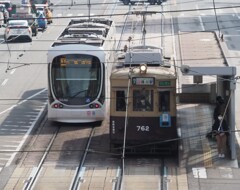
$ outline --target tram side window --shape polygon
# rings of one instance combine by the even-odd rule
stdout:
[[[170,91],[162,91],[160,92],[159,93],[159,111],[161,112],[166,111],[170,111]]]
[[[133,93],[133,111],[153,111],[153,90],[134,90]]]
[[[125,94],[125,91],[123,90],[118,90],[120,91],[116,91],[116,111],[126,111],[126,107],[125,96],[126,98]]]

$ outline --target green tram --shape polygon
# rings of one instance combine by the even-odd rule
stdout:
[[[124,56],[124,61],[113,69],[110,79],[110,138],[111,150],[120,149],[125,145],[125,150],[129,152],[142,152],[165,153],[176,153],[178,150],[178,138],[176,100],[176,82],[177,78],[174,65],[172,65],[171,60],[163,60],[161,52],[162,50],[154,47],[148,46],[146,50],[141,46],[135,48]]]

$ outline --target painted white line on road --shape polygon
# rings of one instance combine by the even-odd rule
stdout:
[[[39,114],[35,112],[35,113],[23,115],[26,117],[33,118],[33,120],[35,116]]]
[[[205,31],[205,28],[203,23],[202,18],[203,17],[199,16],[198,17],[200,21],[200,24],[202,31]]]
[[[239,13],[237,12],[236,8],[233,8],[233,10],[238,19],[240,19]]]
[[[9,138],[7,139],[2,139],[2,137],[0,142],[2,142],[0,143],[5,142],[17,143],[22,142],[20,140],[16,141],[17,140],[13,140]]]
[[[16,70],[17,69],[12,69],[14,70],[11,70],[10,74],[13,74]]]
[[[206,168],[202,167],[198,167],[200,168],[192,168],[192,171],[194,178],[198,178],[207,179],[207,175]]]
[[[17,124],[21,124],[25,125],[23,126],[26,127],[26,121],[9,121],[5,121],[5,123],[10,124],[14,123],[15,124],[17,122]],[[31,121],[27,121],[28,124],[29,122],[30,126],[32,122]],[[18,126],[19,126],[20,125],[18,125]]]
[[[0,147],[3,147],[1,149],[5,147],[8,148],[16,148],[18,146],[14,145],[9,145],[5,144],[7,145],[0,145]],[[9,149],[7,150],[12,150],[10,149]],[[5,151],[3,150],[2,150],[0,151]]]
[[[0,160],[3,161],[7,161],[9,159],[7,158],[1,158]]]
[[[205,28],[203,23],[202,18],[201,16],[198,16],[200,23],[200,24],[202,31],[205,31]],[[201,15],[199,11],[199,8],[197,4],[196,6],[196,10],[198,11],[199,15]]]
[[[44,112],[44,106],[43,109],[39,112],[38,116],[35,121],[34,121],[29,129],[23,137],[21,142],[15,151],[17,152],[13,153],[11,157],[6,164],[6,166],[9,166],[14,159],[14,158],[17,153],[21,148],[25,142],[32,130],[32,129],[35,125],[35,124],[38,120],[42,114],[43,110]],[[43,90],[37,93],[38,94],[39,94],[45,91],[46,89]],[[36,93],[34,96],[30,96],[32,97],[36,96]],[[43,103],[46,105],[47,103],[48,102]]]
[[[4,153],[4,156],[11,156],[11,153]],[[3,154],[2,152],[1,155]],[[1,157],[0,159],[1,161]],[[8,150],[8,152],[9,152],[9,151]],[[11,150],[11,152],[12,152],[12,151]]]
[[[6,84],[8,80],[9,79],[4,79],[4,80],[1,85],[3,86],[6,85]]]
[[[0,128],[0,131],[8,131],[6,132],[12,131],[21,132],[19,131],[23,132],[21,131],[26,131],[29,130],[25,128],[23,129],[18,128],[20,129],[18,129],[14,128],[16,129],[4,128]],[[1,146],[1,145],[0,144],[0,146]]]
[[[29,97],[22,101],[21,101],[18,103],[5,110],[1,112],[0,111],[0,115],[5,113],[11,110],[17,106],[22,104],[23,103],[36,96],[47,90],[48,89],[44,89],[35,94]]]

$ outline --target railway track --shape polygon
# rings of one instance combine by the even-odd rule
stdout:
[[[132,157],[125,155],[124,157],[120,154],[115,155],[110,153],[109,140],[109,122],[107,117],[100,127],[71,125],[58,127],[56,124],[46,121],[42,127],[38,128],[37,134],[34,132],[34,138],[27,143],[17,160],[18,164],[13,174],[10,178],[9,182],[5,187],[6,189],[12,186],[11,181],[17,181],[14,185],[15,189],[59,189],[57,190],[66,189],[112,189],[116,190],[129,189],[159,189],[166,190],[170,185],[170,181],[177,172],[175,160],[168,158],[158,158],[142,156]],[[124,26],[122,30],[122,26],[118,28],[122,32],[118,32],[119,38],[118,49],[123,49],[126,41],[130,34],[134,40],[130,43],[137,44],[142,42],[142,37],[141,32],[142,26],[140,22],[142,18],[136,19],[136,15],[127,15],[124,19]],[[134,6],[135,10],[146,10],[144,6]],[[157,34],[154,38],[150,38],[150,43],[156,41],[156,37],[161,35]],[[156,28],[151,30],[149,26],[146,31],[153,32]],[[160,24],[155,26],[161,31]],[[159,40],[158,45],[162,44]],[[118,18],[113,19],[118,20]]]
[[[41,177],[40,175],[44,165],[44,161],[46,160],[47,156],[51,151],[56,151],[51,149],[54,143],[54,141],[57,137],[61,128],[59,126],[53,135],[37,167],[35,168],[34,169],[26,181],[26,182],[23,188],[25,190],[29,190],[34,189],[37,183],[37,180]],[[91,131],[88,137],[85,138],[88,138],[85,148],[84,153],[80,158],[79,166],[78,166],[72,182],[69,189],[74,190],[79,188],[79,183],[81,179],[81,174],[83,169],[83,165],[85,161],[89,148],[91,140],[92,136],[93,138],[94,130],[96,128],[92,127],[94,128],[90,128]]]
[[[52,176],[59,178],[58,173],[66,171],[72,171],[65,181],[60,182],[65,185],[58,189],[78,189],[77,180],[79,180],[79,172],[81,172],[87,155],[91,139],[94,135],[94,131],[98,125],[96,123],[90,126],[84,125],[61,125],[60,127],[56,124],[49,122],[45,119],[42,126],[37,129],[32,136],[18,153],[14,162],[18,164],[10,179],[15,178],[14,173],[19,173],[19,181],[14,185],[16,189],[28,190],[33,189],[49,189],[49,184],[45,184],[43,181],[47,178],[45,175],[47,171],[54,171],[54,174]],[[11,179],[10,181],[5,187],[7,190],[10,184],[11,187]],[[25,172],[22,173],[23,169]]]
[[[91,141],[92,138],[94,133],[94,128],[92,128],[92,130],[88,138],[88,140],[85,148],[84,153],[81,159],[78,167],[76,172],[72,183],[70,189],[72,190],[76,190],[80,187],[79,186],[82,176],[82,171],[84,170],[83,166],[85,162],[87,154],[89,150],[89,148]]]
[[[83,129],[78,129],[72,128],[72,131],[70,133],[68,129],[67,130],[68,126],[64,126],[57,129],[45,151],[39,163],[37,168],[33,170],[33,176],[30,175],[27,181],[28,182],[24,188],[26,190],[42,188],[42,184],[41,182],[45,176],[42,176],[42,172],[45,168],[49,168],[49,162],[54,165],[59,162],[58,157],[65,154],[69,156],[69,160],[74,161],[68,164],[73,166],[77,166],[75,170],[74,175],[71,175],[72,181],[69,177],[68,183],[64,184],[69,187],[70,190],[78,189],[80,179],[83,168],[83,164],[84,164],[91,140],[94,134],[95,127],[90,126]],[[79,138],[75,135],[76,139],[79,143],[74,142],[69,144],[66,148],[61,147],[60,149],[56,149],[60,143],[64,146],[65,142],[72,141],[74,134],[71,133],[79,133],[83,132],[82,139],[79,134]],[[68,138],[65,138],[61,141],[62,136],[61,133],[63,131],[69,132]],[[58,159],[52,161],[51,157],[54,157]],[[65,165],[63,159],[61,164]],[[58,156],[56,154],[58,151]],[[81,143],[81,146],[78,145]]]
[[[136,158],[132,158],[125,155],[125,147],[123,147],[121,158],[121,164],[119,169],[119,173],[120,172],[116,189],[136,189],[136,187],[142,189],[158,189],[167,190],[169,187],[169,172],[172,174],[177,171],[176,166],[172,163],[177,163],[176,160],[174,161],[169,158],[171,161],[171,165],[165,165],[165,158],[156,159],[148,158],[141,158],[141,156],[137,158],[137,166],[136,163]],[[131,46],[142,45],[148,44],[155,45],[160,48],[166,46],[163,33],[164,31],[164,21],[165,17],[161,14],[156,16],[157,11],[151,10],[148,11],[145,5],[142,6],[134,7],[134,9],[130,9],[129,14],[126,14],[125,18],[123,22],[124,24],[120,33],[119,38],[119,42],[117,48],[126,51],[130,50]],[[147,18],[148,15],[154,15],[155,18],[148,23]],[[155,35],[147,36],[145,35],[149,33],[153,33]],[[153,31],[159,31],[158,35]],[[148,26],[156,26],[151,28]],[[143,178],[143,181],[139,180]],[[159,20],[159,22],[155,21]],[[147,39],[145,42],[145,38]],[[123,43],[125,40],[125,44]],[[153,168],[157,168],[156,170]],[[174,189],[178,189],[177,187]],[[136,179],[138,177],[140,178]]]
[[[33,189],[34,185],[34,184],[39,176],[40,174],[41,169],[42,171],[43,164],[47,156],[50,151],[54,141],[55,140],[58,133],[59,133],[60,127],[56,130],[56,131],[52,138],[43,155],[40,162],[37,167],[31,174],[27,180],[23,189],[25,190],[29,190]]]

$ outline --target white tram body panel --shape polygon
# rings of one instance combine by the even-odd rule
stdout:
[[[85,19],[72,19],[63,32],[48,51],[48,119],[53,121],[71,123],[85,123],[105,120],[106,115],[106,97],[110,87],[108,80],[115,57],[115,28],[114,24],[111,20],[98,18],[89,20]]]
[[[101,104],[101,109],[99,108],[95,109],[93,108],[89,109],[89,104],[79,106],[75,105],[70,106],[68,105],[64,105],[63,103],[63,108],[59,109],[54,108],[54,105],[61,104],[62,104],[52,92],[54,100],[51,104],[49,100],[48,103],[48,119],[51,120],[61,122],[73,123],[86,122],[90,122],[99,121],[104,119],[106,114],[106,108],[105,104]],[[48,63],[52,63],[53,59],[58,56],[66,54],[66,52],[69,54],[86,54],[98,57],[101,63],[104,63],[105,61],[105,52],[104,52],[102,47],[98,47],[87,45],[77,45],[73,44],[75,45],[69,45],[57,46],[50,49],[48,55]],[[101,74],[105,69],[105,65],[101,64]],[[49,90],[51,90],[52,91],[53,87],[53,83],[50,83]],[[97,100],[92,102],[90,103],[92,104],[100,104]],[[49,68],[49,78],[52,78],[51,73],[51,68]],[[103,78],[101,78],[101,81],[104,81]],[[105,84],[101,84],[102,87]],[[101,95],[98,95],[97,99]],[[104,77],[103,74],[101,77]]]

